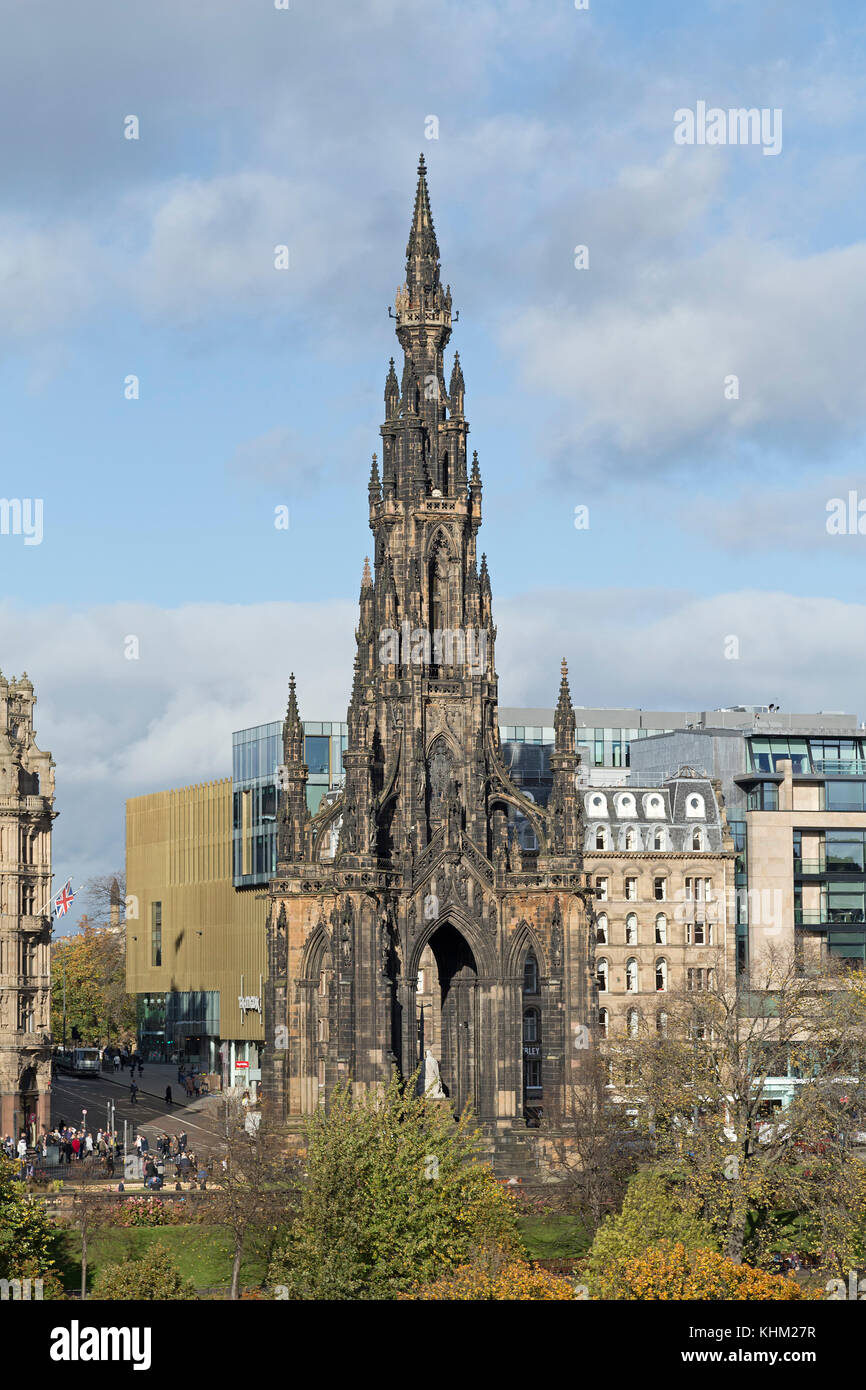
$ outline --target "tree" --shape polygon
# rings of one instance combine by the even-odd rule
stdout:
[[[85,917],[76,933],[55,939],[52,944],[52,1031],[55,1039],[62,1039],[64,994],[66,1005],[66,1036],[70,1037],[74,1028],[84,1043],[115,1043],[134,1040],[135,1034],[135,998],[126,992],[125,947],[123,932],[110,927],[95,926]]]
[[[328,1111],[318,1111],[308,1123],[307,1178],[302,1193],[300,1211],[269,1270],[269,1283],[287,1288],[289,1297],[301,1299],[391,1299],[418,1283],[430,1283],[470,1259],[475,1251],[487,1247],[519,1252],[512,1202],[479,1155],[479,1138],[466,1114],[456,1124],[448,1109],[415,1094],[412,1080],[403,1088],[395,1075],[385,1090],[353,1099],[349,1089],[335,1091]]]
[[[600,1298],[613,1300],[792,1301],[807,1299],[818,1296],[804,1290],[793,1279],[768,1273],[729,1260],[711,1249],[689,1249],[681,1243],[664,1240],[638,1256],[615,1261],[607,1267],[600,1285]]]
[[[87,1283],[89,1240],[94,1231],[105,1222],[106,1212],[105,1201],[98,1171],[94,1166],[93,1157],[79,1162],[75,1176],[76,1185],[72,1200],[73,1210],[81,1241],[81,1299],[87,1300]]]
[[[631,1175],[637,1167],[640,1150],[646,1145],[626,1124],[622,1105],[612,1104],[609,1096],[607,1066],[596,1047],[584,1055],[583,1083],[575,1088],[573,1109],[567,1118],[559,1116],[553,1107],[548,1107],[550,1130],[548,1140],[556,1160],[561,1195],[566,1208],[577,1213],[586,1231],[592,1237],[605,1217],[620,1207]]]
[[[716,1246],[709,1222],[682,1209],[671,1179],[663,1174],[647,1171],[636,1174],[632,1179],[620,1212],[607,1218],[597,1232],[587,1260],[587,1275],[593,1288],[601,1288],[610,1267],[644,1254],[658,1242],[665,1240],[678,1243],[689,1251]]]
[[[107,1264],[99,1273],[94,1285],[93,1298],[103,1300],[148,1301],[191,1301],[199,1298],[192,1282],[183,1278],[174,1264],[166,1247],[156,1241],[143,1254],[129,1255],[121,1262]]]
[[[776,1230],[771,1211],[778,1206],[797,1206],[803,1195],[804,1153],[832,1151],[843,1168],[858,1163],[850,1142],[866,1099],[863,1074],[866,999],[847,973],[828,970],[820,980],[807,975],[794,955],[770,950],[735,980],[726,979],[721,967],[702,977],[708,989],[664,994],[664,1030],[647,1027],[615,1040],[610,1056],[616,1093],[630,1100],[639,1132],[651,1142],[656,1158],[672,1162],[683,1178],[683,1203],[712,1224],[727,1257],[739,1263],[748,1240],[751,1260],[765,1259]],[[773,1075],[800,1074],[790,1083],[797,1096],[775,1124],[765,1124],[767,1079]]]
[[[213,1221],[228,1228],[233,1237],[233,1260],[229,1298],[236,1301],[240,1296],[239,1282],[241,1263],[248,1238],[253,1232],[275,1231],[286,1223],[290,1210],[295,1203],[298,1187],[297,1165],[285,1157],[279,1137],[258,1114],[247,1113],[234,1095],[223,1094],[221,1098],[221,1123],[223,1134],[221,1162],[216,1166],[209,1208]]]
[[[33,1277],[46,1279],[54,1277],[59,1256],[59,1236],[42,1203],[29,1197],[18,1177],[15,1164],[4,1155],[0,1153],[0,1278],[7,1279]]]

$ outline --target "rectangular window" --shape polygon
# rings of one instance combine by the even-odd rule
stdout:
[[[151,906],[151,964],[155,967],[161,966],[162,962],[162,907],[161,902],[153,902]]]
[[[827,781],[825,785],[826,793],[826,810],[831,811],[862,811],[864,807],[864,791],[866,783],[859,781],[848,782],[842,781]]]
[[[596,896],[601,901],[607,901],[608,897],[608,881],[607,877],[598,877],[596,880]]]
[[[637,901],[637,877],[625,877],[625,898],[629,901]]]
[[[662,877],[656,877],[654,880],[654,896],[656,901],[664,901],[666,898],[666,879]]]

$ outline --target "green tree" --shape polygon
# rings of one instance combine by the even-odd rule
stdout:
[[[31,1200],[17,1177],[16,1165],[4,1155],[0,1154],[0,1278],[46,1277],[54,1277],[59,1254],[59,1235],[43,1205],[38,1199]]]
[[[316,1112],[308,1124],[307,1176],[299,1213],[269,1269],[269,1284],[287,1287],[291,1299],[387,1299],[409,1290],[416,1282],[426,1284],[465,1263],[481,1248],[520,1251],[510,1199],[479,1155],[479,1137],[466,1114],[456,1124],[447,1108],[415,1095],[413,1083],[402,1089],[395,1075],[385,1091],[353,1099],[348,1089],[334,1093],[329,1110]]]
[[[678,1243],[688,1250],[717,1248],[709,1223],[682,1209],[673,1183],[664,1174],[645,1171],[636,1174],[631,1180],[620,1212],[605,1219],[597,1232],[587,1259],[587,1275],[592,1286],[597,1289],[604,1283],[607,1272],[613,1265],[644,1254],[659,1242],[666,1239]]]
[[[135,1037],[135,998],[126,991],[124,935],[122,930],[94,925],[84,917],[78,931],[71,935],[58,938],[52,943],[52,1031],[56,1042],[63,1037],[64,992],[66,1007],[66,1038],[70,1040],[74,1028],[84,1044],[129,1042]]]
[[[172,1261],[169,1251],[160,1242],[155,1242],[143,1254],[127,1256],[122,1262],[108,1264],[101,1269],[94,1284],[92,1298],[100,1300],[151,1301],[190,1301],[198,1299],[198,1295],[192,1282],[183,1278]]]

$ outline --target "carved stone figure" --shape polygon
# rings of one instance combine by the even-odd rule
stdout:
[[[425,1054],[424,1081],[424,1094],[427,1099],[445,1099],[445,1093],[442,1087],[439,1063],[430,1049],[428,1048]]]

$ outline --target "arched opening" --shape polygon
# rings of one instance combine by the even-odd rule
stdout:
[[[447,921],[434,932],[420,957],[418,988],[416,997],[418,1056],[420,1062],[429,1048],[439,1063],[442,1086],[455,1111],[462,1112],[467,1103],[477,1105],[477,1071],[475,1059],[477,1047],[477,1014],[476,997],[478,972],[473,952],[463,935]],[[419,1085],[423,1090],[423,1069]]]

